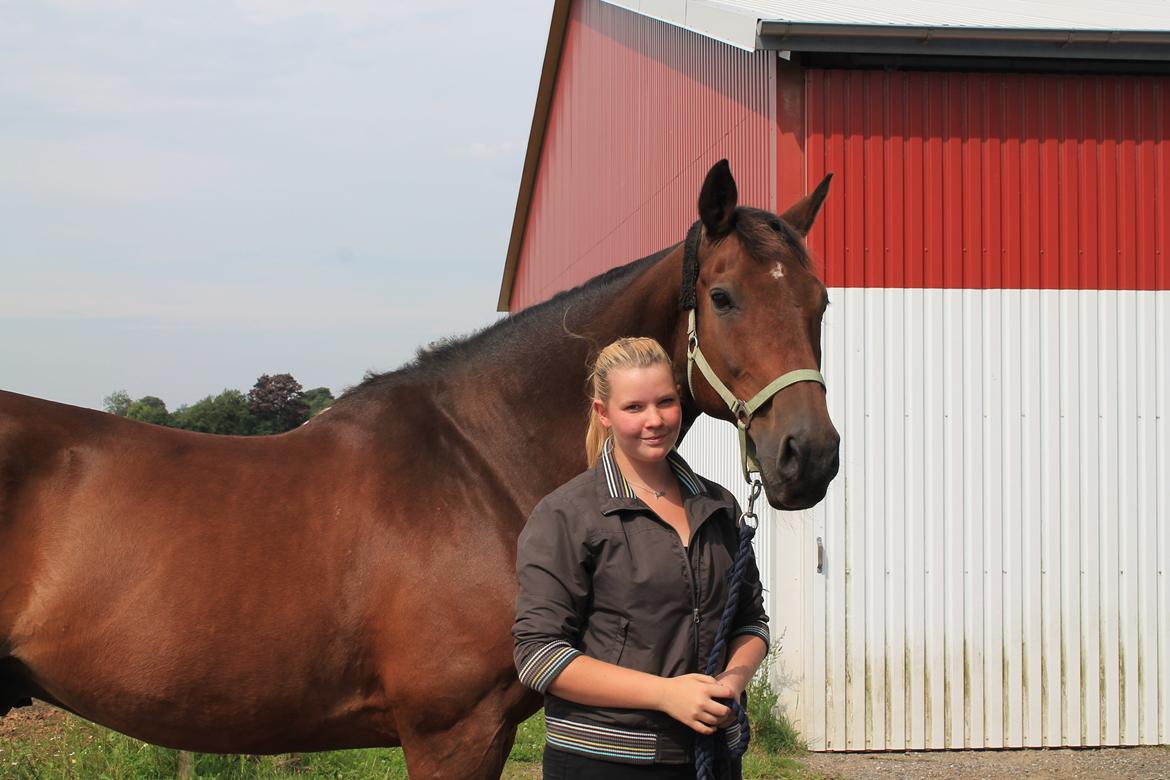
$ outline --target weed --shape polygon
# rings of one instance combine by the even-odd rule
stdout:
[[[807,746],[794,726],[778,708],[778,695],[773,689],[770,682],[770,671],[779,652],[779,644],[768,653],[747,689],[748,697],[748,712],[752,728],[752,744],[762,752],[776,754],[791,754],[805,751]]]

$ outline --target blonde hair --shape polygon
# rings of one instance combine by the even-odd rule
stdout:
[[[669,370],[672,366],[672,361],[664,349],[655,339],[648,337],[619,338],[599,352],[587,381],[589,398],[593,401],[607,402],[610,396],[610,376],[614,370],[645,368],[657,365],[665,365]],[[608,433],[590,402],[588,429],[586,436],[585,446],[588,463],[591,467],[597,463],[604,448]]]

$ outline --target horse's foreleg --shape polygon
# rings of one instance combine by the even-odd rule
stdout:
[[[401,738],[409,775],[414,780],[437,780],[449,778],[457,780],[495,780],[500,777],[514,740],[519,722],[533,710],[531,694],[517,682],[489,695],[459,719],[445,726],[439,726],[426,730],[414,727],[404,729]],[[426,716],[416,719],[407,716],[399,722],[427,723]]]

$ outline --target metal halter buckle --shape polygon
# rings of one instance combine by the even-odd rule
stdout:
[[[731,412],[735,417],[739,426],[745,430],[750,427],[751,419],[751,413],[746,402],[742,400],[737,399],[731,408]]]

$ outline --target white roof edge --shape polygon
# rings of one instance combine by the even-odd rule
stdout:
[[[759,15],[705,0],[601,0],[607,4],[623,8],[632,12],[689,30],[747,51],[755,51],[760,49],[758,35]]]
[[[747,51],[771,50],[812,51],[899,51],[907,46],[921,54],[960,54],[963,41],[975,42],[969,53],[988,55],[1010,53],[1012,48],[1029,47],[1031,56],[1108,58],[1114,53],[1123,58],[1170,58],[1170,3],[1141,4],[1157,12],[1118,14],[1100,13],[1099,6],[1089,22],[1083,12],[1081,0],[1030,0],[1030,5],[1016,0],[984,0],[984,7],[959,13],[940,12],[940,0],[892,0],[878,12],[861,11],[847,0],[601,0],[606,3],[683,28]],[[889,42],[902,39],[902,46]]]

